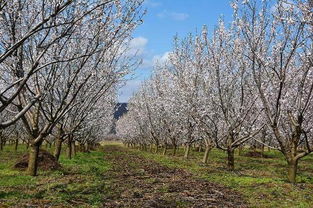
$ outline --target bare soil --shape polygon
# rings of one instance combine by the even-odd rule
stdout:
[[[163,166],[155,162],[139,156],[134,152],[118,146],[106,146],[105,149],[106,154],[105,159],[111,161],[113,167],[108,176],[112,181],[108,190],[111,190],[111,194],[109,194],[105,200],[104,207],[116,208],[119,207],[167,208],[182,207],[194,208],[213,207],[218,207],[229,208],[233,207],[240,208],[249,207],[240,194],[230,189],[204,180],[196,178],[191,174],[181,169],[174,169]]]
[[[53,155],[48,152],[44,150],[40,150],[39,152],[38,159],[38,166],[40,170],[46,170],[44,171],[51,170],[56,170],[60,168],[61,166]],[[29,157],[29,153],[25,154],[18,160],[14,166],[14,168],[21,170],[26,170],[28,166]]]
[[[247,157],[260,158],[273,158],[271,157],[270,156],[258,151],[250,151],[246,153],[243,155]]]

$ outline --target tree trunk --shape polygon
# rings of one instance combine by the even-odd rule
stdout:
[[[68,142],[67,155],[68,159],[72,159],[72,147],[71,146],[72,144],[72,140],[69,135]]]
[[[158,153],[159,147],[157,144],[156,147],[155,153]]]
[[[298,161],[296,160],[292,160],[288,162],[288,178],[289,182],[294,184],[296,183],[296,179],[297,171]]]
[[[202,145],[200,145],[199,148],[198,152],[202,152]]]
[[[16,139],[15,142],[15,151],[17,151],[18,147],[18,139]]]
[[[76,147],[75,142],[72,142],[72,150],[73,156],[76,156]]]
[[[79,148],[80,152],[85,152],[85,148],[84,144],[80,143]]]
[[[57,138],[55,142],[54,156],[58,162],[61,153],[62,145],[63,140],[61,138]]]
[[[185,159],[188,159],[189,157],[191,144],[187,144],[184,156]]]
[[[3,142],[1,137],[0,139],[0,149],[2,152],[3,148]]]
[[[174,145],[173,152],[173,156],[175,156],[176,155],[177,147],[178,146]]]
[[[232,171],[234,170],[234,149],[232,148],[228,148],[227,151],[228,160],[228,164],[226,165],[228,165],[228,169]]]
[[[238,149],[238,155],[241,156],[243,155],[243,146],[241,144]]]
[[[164,146],[163,155],[166,155],[167,149],[167,145]]]
[[[264,157],[264,151],[265,147],[262,143],[261,148],[262,157]]]
[[[207,163],[208,161],[209,151],[210,153],[211,147],[207,146],[206,146],[204,155],[202,161],[203,163]]]
[[[37,144],[31,144],[30,147],[29,159],[28,163],[28,167],[27,171],[28,175],[35,176],[37,175],[38,163],[38,158],[40,146],[40,143],[35,143]]]
[[[3,141],[2,136],[2,130],[0,130],[0,149],[2,152],[3,148],[3,142],[2,139]]]
[[[90,148],[90,145],[87,141],[86,146],[86,152],[89,152]]]

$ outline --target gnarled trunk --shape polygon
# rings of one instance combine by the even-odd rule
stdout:
[[[55,143],[54,156],[58,162],[61,152],[63,140],[61,138],[57,138]]]
[[[167,151],[167,145],[164,146],[163,155],[166,155]]]
[[[75,141],[73,141],[72,144],[72,150],[73,156],[76,156],[76,148]]]
[[[227,154],[228,158],[227,156],[228,161],[227,166],[228,164],[228,169],[232,171],[234,170],[234,149],[230,147],[229,146],[227,150]]]
[[[3,148],[3,142],[1,136],[0,138],[0,149],[2,152]]]
[[[262,156],[263,158],[265,146],[262,144],[261,146],[261,150]]]
[[[90,150],[90,143],[88,141],[86,144],[86,152],[89,152]]]
[[[294,183],[296,183],[296,179],[298,164],[298,160],[290,160],[292,161],[288,161],[288,178],[289,182]]]
[[[207,163],[208,161],[209,152],[210,152],[212,148],[210,146],[206,146],[204,155],[202,161],[203,163]]]
[[[238,155],[241,156],[243,155],[243,146],[241,144],[238,149]]]
[[[15,139],[15,151],[17,151],[18,147],[18,141],[19,143],[18,139]]]
[[[72,159],[72,139],[70,135],[68,138],[68,144],[67,153],[67,157],[70,159]]]
[[[3,143],[2,134],[2,130],[0,130],[0,149],[2,152],[3,148]]]
[[[189,157],[190,152],[191,144],[187,144],[184,156],[185,159],[188,159]]]
[[[85,151],[85,146],[82,142],[81,144],[80,142],[79,149],[81,152],[85,152],[86,150]]]
[[[174,145],[173,152],[173,156],[175,156],[176,155],[177,147],[178,146]]]
[[[27,171],[28,175],[35,176],[37,175],[38,163],[38,158],[40,147],[40,143],[30,144],[30,149],[29,156],[28,167]]]
[[[198,151],[198,152],[202,152],[203,151],[202,146],[203,145],[200,145]]]

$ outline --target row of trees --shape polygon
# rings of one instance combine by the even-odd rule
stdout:
[[[175,38],[174,47],[167,62],[158,64],[154,74],[131,99],[129,106],[129,111],[117,124],[118,132],[127,144],[155,145],[158,149],[161,145],[166,153],[167,146],[171,146],[174,150],[181,145],[185,145],[185,157],[188,157],[191,144],[205,145],[206,149],[203,162],[207,162],[209,152],[214,147],[224,150],[228,156],[228,166],[230,170],[234,170],[234,151],[244,145],[256,143],[276,149],[282,152],[288,164],[288,179],[295,184],[298,161],[313,151],[313,12],[311,3],[307,1],[291,1],[279,0],[274,3],[266,0],[261,1],[251,0],[241,2],[235,1],[231,4],[234,10],[232,23],[227,27],[222,19],[211,35],[204,26],[201,34],[189,36],[183,39]]]
[[[30,146],[30,157],[28,165],[28,174],[37,175],[37,161],[39,149],[44,141],[56,144],[55,155],[58,159],[62,144],[67,139],[70,152],[77,141],[83,144],[97,141],[110,131],[118,84],[139,62],[126,53],[133,30],[141,23],[144,12],[142,8],[142,0],[48,0],[1,0],[0,6],[0,124],[1,145],[5,140],[4,134],[8,136],[13,132],[17,132],[18,139],[24,139]]]

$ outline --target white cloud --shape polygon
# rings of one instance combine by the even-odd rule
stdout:
[[[126,81],[126,82],[119,90],[119,92],[118,101],[122,103],[127,102],[128,102],[129,98],[136,92],[137,92],[141,85],[143,81],[137,77],[137,78],[130,80]],[[143,59],[143,62],[139,69],[136,73],[137,75],[147,73],[147,71],[140,71],[143,70],[152,70],[153,66],[158,64],[162,64],[166,63],[169,59],[170,53],[169,51],[159,55],[155,55],[151,58],[149,58]],[[144,44],[137,44],[140,45],[146,45]],[[138,43],[140,42],[139,40]]]
[[[151,0],[145,0],[145,4],[148,6],[153,7],[158,7],[162,5],[162,3],[157,1]]]
[[[142,63],[140,67],[140,68],[147,69],[148,67],[148,69],[153,67],[153,60],[152,60],[148,58],[144,58],[142,61]]]
[[[123,103],[127,103],[129,99],[139,88],[142,82],[141,80],[128,80],[125,85],[121,87],[119,91],[118,102]]]
[[[146,46],[148,42],[148,39],[147,39],[143,37],[137,37],[130,40],[129,45],[129,49],[128,54],[131,55],[135,55],[139,56],[143,55],[146,49]]]
[[[170,52],[165,52],[164,54],[160,55],[155,55],[152,60],[153,65],[158,64],[162,64],[166,63],[169,59]]]
[[[166,10],[163,10],[161,13],[157,14],[158,17],[162,19],[167,18],[169,18],[176,21],[183,21],[189,18],[190,15],[186,13],[174,12],[170,12]]]
[[[169,59],[170,52],[165,52],[165,53],[148,57],[143,58],[142,63],[139,68],[141,69],[148,70],[152,70],[155,65],[161,64],[161,65],[167,62]]]
[[[185,13],[179,13],[173,12],[169,15],[175,20],[180,21],[187,20],[185,19],[189,18],[189,14]]]

